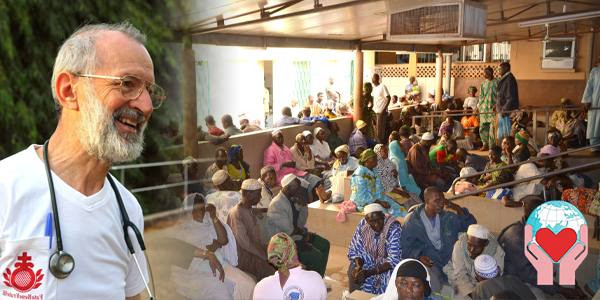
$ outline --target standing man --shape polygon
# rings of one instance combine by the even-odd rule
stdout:
[[[600,67],[596,67],[591,70],[587,84],[582,99],[582,103],[584,104],[588,114],[588,122],[586,136],[590,141],[590,145],[599,144],[600,142],[600,114],[598,110],[588,110],[592,107],[596,108],[600,106]],[[591,150],[593,154],[600,154],[600,147],[596,147]]]
[[[496,112],[500,114],[498,125],[498,140],[510,135],[511,121],[508,111],[519,109],[519,101],[517,81],[514,76],[510,71],[510,64],[507,62],[503,62],[499,65],[501,78],[499,80],[497,87],[497,93]]]
[[[387,109],[389,103],[391,99],[390,95],[386,86],[381,83],[379,74],[375,73],[372,78],[373,90],[371,94],[373,97],[373,110],[376,114],[377,117],[376,122],[376,136],[379,143],[385,144],[386,142]]]
[[[155,84],[153,62],[144,45],[146,37],[130,23],[85,25],[70,36],[60,48],[55,61],[51,83],[53,97],[58,111],[58,125],[45,146],[33,144],[26,149],[0,162],[0,270],[13,273],[0,287],[0,294],[26,298],[53,299],[140,299],[147,283],[147,263],[140,248],[141,234],[136,237],[130,229],[127,235],[135,251],[133,255],[128,250],[124,236],[122,215],[127,214],[131,222],[143,233],[144,229],[142,210],[135,197],[108,172],[113,164],[137,159],[143,149],[143,132],[154,109],[159,107],[164,99],[164,91]],[[60,247],[73,258],[74,267],[70,273],[59,265],[52,273],[49,269],[50,256]],[[62,245],[58,245],[57,229],[61,228]],[[118,193],[122,199],[122,212],[118,201]],[[54,195],[56,206],[52,207],[51,195]]]

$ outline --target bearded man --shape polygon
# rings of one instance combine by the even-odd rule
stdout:
[[[13,278],[0,288],[2,294],[35,297],[46,299],[141,299],[141,293],[147,288],[147,265],[143,252],[143,217],[141,208],[134,196],[108,172],[113,164],[133,160],[143,151],[143,132],[154,109],[159,107],[164,99],[164,91],[155,84],[153,62],[144,45],[146,37],[129,23],[88,25],[84,26],[71,35],[60,48],[55,61],[51,83],[53,97],[59,113],[58,125],[49,140],[43,145],[33,144],[26,149],[0,162],[0,270],[9,270],[20,279]],[[132,228],[134,224],[140,232],[129,231],[124,235],[124,224]],[[59,262],[53,261],[54,254],[60,254]]]

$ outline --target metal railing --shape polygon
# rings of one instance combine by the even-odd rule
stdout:
[[[473,177],[480,176],[487,173],[508,169],[510,169],[529,163],[533,163],[544,160],[552,159],[564,156],[573,153],[579,152],[590,149],[600,147],[600,144],[594,144],[596,145],[591,145],[562,152],[557,154],[539,157],[520,162],[518,162],[504,166],[478,172],[469,175],[456,178],[453,183],[451,189],[454,194],[454,187],[457,182],[462,179],[472,178]]]
[[[537,129],[538,113],[545,113],[545,127],[544,138],[546,143],[548,128],[549,130],[550,117],[550,113],[559,109],[567,111],[585,111],[585,106],[564,107],[560,106],[547,106],[543,107],[525,108],[522,109],[512,110],[505,112],[509,114],[515,112],[533,112],[532,123],[533,135],[537,134]],[[430,132],[434,133],[434,119],[436,118],[457,117],[488,114],[498,115],[498,112],[474,112],[466,113],[464,111],[434,111],[427,114],[412,116],[412,125],[414,128],[417,119],[429,119],[429,128]],[[600,110],[600,107],[593,107],[588,109],[588,111],[595,110]]]
[[[203,183],[209,182],[206,180],[195,180],[189,181],[189,177],[188,172],[190,164],[211,162],[214,160],[209,158],[205,158],[203,159],[188,159],[182,160],[147,163],[135,164],[121,165],[113,166],[110,170],[116,171],[120,171],[120,182],[125,185],[125,170],[131,169],[135,169],[170,166],[179,165],[183,165],[183,181],[174,183],[155,185],[130,189],[130,192],[135,193],[164,189],[182,186],[184,186],[184,194],[187,195],[188,191],[188,184]]]

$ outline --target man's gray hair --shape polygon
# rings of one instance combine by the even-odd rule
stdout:
[[[51,82],[52,95],[58,110],[60,111],[60,105],[55,90],[55,86],[58,74],[65,71],[76,74],[81,73],[93,73],[99,62],[96,56],[96,41],[102,32],[115,31],[120,32],[135,40],[144,46],[146,40],[146,36],[129,22],[125,21],[120,23],[110,24],[105,23],[85,25],[73,33],[60,47],[57,56],[55,60]]]

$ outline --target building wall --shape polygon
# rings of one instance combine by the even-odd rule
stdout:
[[[517,79],[521,106],[538,106],[557,105],[563,97],[568,98],[576,102],[580,101],[586,84],[586,80],[589,68],[598,62],[596,54],[600,48],[600,38],[596,37],[594,53],[591,53],[592,33],[577,35],[576,44],[576,55],[575,68],[570,70],[549,70],[541,68],[542,52],[543,46],[541,41],[511,41],[511,54],[510,61],[512,72]],[[480,76],[475,75],[455,77],[452,83],[451,94],[464,99],[467,95],[467,88],[472,85],[478,88],[483,80],[483,75],[481,71]],[[402,95],[405,86],[408,82],[409,71],[405,76],[395,76],[389,77],[383,76],[383,82],[391,88],[390,93]],[[425,77],[417,77],[423,92],[435,87],[435,79],[429,75]],[[377,61],[391,61],[391,53],[387,52],[377,53]],[[453,62],[453,74],[456,67],[467,64],[481,64],[488,65],[485,63],[473,63]],[[498,63],[487,63],[493,67]],[[376,67],[382,67],[379,63]],[[446,83],[444,78],[444,87]]]

